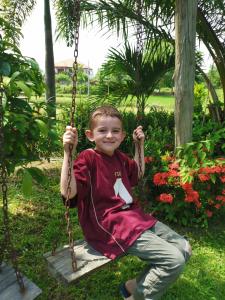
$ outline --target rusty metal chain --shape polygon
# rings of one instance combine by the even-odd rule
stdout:
[[[78,61],[78,54],[79,38],[80,16],[80,0],[75,0],[74,5],[74,15],[75,25],[74,23],[75,29],[74,36],[75,44],[74,53],[73,74],[72,79],[73,83],[72,92],[72,100],[71,107],[70,124],[73,128],[75,124],[74,118],[75,118],[76,103],[77,89],[77,83]],[[76,271],[77,269],[76,255],[74,249],[74,244],[72,228],[70,221],[70,214],[69,210],[70,206],[70,200],[71,188],[70,186],[72,177],[72,173],[73,169],[72,170],[73,154],[73,145],[69,145],[69,151],[68,166],[69,164],[68,172],[67,195],[65,205],[66,203],[66,209],[65,216],[67,224],[67,230],[69,242],[70,254],[71,252],[72,265],[73,271]]]
[[[136,23],[136,34],[137,44],[137,48],[136,48],[139,55],[142,52],[143,48],[143,28],[142,24],[138,21]],[[141,17],[142,13],[142,9],[143,5],[142,0],[136,0],[136,11],[139,18]]]
[[[3,216],[4,236],[3,251],[8,250],[15,272],[17,280],[18,283],[20,287],[20,291],[23,292],[25,291],[25,287],[23,279],[18,267],[17,257],[16,252],[13,246],[11,238],[9,225],[8,206],[8,202],[7,193],[8,189],[7,182],[7,171],[5,162],[4,143],[4,132],[3,115],[4,117],[3,108],[3,95],[4,91],[3,84],[3,78],[1,74],[0,76],[0,162],[1,188],[3,204]],[[4,253],[1,257],[3,258]]]
[[[140,68],[141,60],[143,49],[143,27],[139,21],[137,21],[136,24],[136,45],[137,57],[136,76],[136,83],[139,84],[141,75],[140,72]],[[143,178],[143,172],[141,154],[141,150],[140,141],[137,146],[138,151],[139,169],[140,178]],[[141,100],[140,93],[138,93],[137,98],[137,120],[139,123],[142,117],[140,111],[141,113]],[[142,11],[142,7],[143,5],[142,0],[136,0],[136,10],[138,17],[141,17]],[[140,88],[139,86],[138,89]]]

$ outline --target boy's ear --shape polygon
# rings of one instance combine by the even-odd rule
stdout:
[[[93,136],[93,132],[91,130],[87,130],[86,129],[85,134],[89,141],[93,142],[94,140]]]

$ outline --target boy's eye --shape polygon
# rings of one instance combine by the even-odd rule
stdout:
[[[102,133],[107,131],[104,129],[99,129],[98,131]]]
[[[113,133],[119,133],[121,131],[119,129],[115,129],[114,128]]]

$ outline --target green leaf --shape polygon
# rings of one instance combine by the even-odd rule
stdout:
[[[32,191],[32,177],[29,172],[25,169],[24,168],[22,183],[22,191],[25,196],[30,196]]]
[[[200,151],[199,156],[202,162],[203,160],[204,162],[205,156],[206,158],[206,153],[205,152],[201,152]]]
[[[27,98],[30,98],[32,94],[32,89],[27,86],[23,81],[17,81],[16,84],[23,92]]]
[[[38,183],[42,183],[47,180],[46,179],[46,178],[42,170],[38,168],[34,167],[30,167],[30,168],[25,169],[29,172],[33,179],[35,179]]]
[[[16,78],[17,77],[21,74],[19,73],[21,72],[17,71],[13,73],[11,77],[10,82],[13,82]]]
[[[211,181],[215,184],[216,180],[216,175],[214,174],[210,174]]]
[[[34,121],[38,124],[40,132],[45,136],[49,135],[48,134],[48,129],[47,124],[43,121],[39,119],[37,119]]]
[[[0,75],[5,76],[9,76],[11,72],[11,67],[9,63],[8,62],[0,61]]]

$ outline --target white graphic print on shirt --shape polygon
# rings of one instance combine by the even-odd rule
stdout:
[[[124,200],[126,204],[131,204],[133,201],[133,199],[129,192],[127,190],[123,183],[121,178],[117,178],[115,183],[114,186],[115,195],[118,196],[118,195]]]

